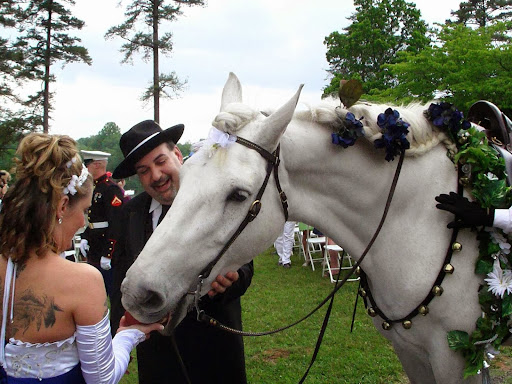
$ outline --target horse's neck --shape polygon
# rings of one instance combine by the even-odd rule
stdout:
[[[344,149],[332,144],[329,129],[315,124],[298,121],[293,121],[282,140],[283,160],[288,176],[286,190],[290,207],[290,220],[305,222],[316,227],[340,244],[358,254],[363,250],[372,236],[380,221],[398,161],[386,162],[384,151],[375,149],[367,140],[361,138],[355,146]],[[445,155],[446,151],[442,145],[418,158],[406,158],[393,201],[389,220],[407,225],[415,215],[436,215],[434,196],[456,187],[456,177],[452,165]],[[392,209],[407,206],[406,210]],[[448,184],[442,180],[451,180]]]
[[[282,140],[283,152],[283,161],[289,176],[290,192],[286,191],[290,204],[290,214],[293,219],[305,222],[329,233],[335,225],[339,229],[340,222],[339,218],[344,216],[346,223],[350,226],[351,217],[358,218],[362,215],[367,216],[370,211],[369,207],[374,195],[377,171],[372,165],[372,155],[367,149],[367,143],[344,149],[331,143],[330,134],[326,128],[321,126],[298,121],[289,126]]]

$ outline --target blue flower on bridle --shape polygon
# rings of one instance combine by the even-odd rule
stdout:
[[[385,160],[390,161],[394,160],[394,157],[401,154],[405,150],[410,148],[410,144],[406,137],[409,131],[408,130],[409,124],[401,119],[398,111],[388,108],[385,112],[378,115],[377,123],[382,132],[382,138],[374,140],[374,144],[376,148],[385,148],[386,152]]]
[[[450,103],[444,102],[438,103],[431,103],[428,109],[424,113],[427,118],[431,121],[433,125],[441,129],[446,132],[453,142],[457,143],[456,137],[461,129],[466,130],[472,125],[467,120],[463,120],[463,113],[461,112]]]
[[[364,136],[363,124],[360,119],[355,118],[354,114],[350,112],[347,112],[342,125],[338,132],[333,132],[331,135],[333,144],[339,145],[346,148],[355,144],[356,140],[360,137]]]

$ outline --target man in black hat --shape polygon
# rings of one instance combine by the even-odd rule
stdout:
[[[163,131],[158,124],[151,120],[146,120],[134,126],[121,137],[120,146],[125,158],[114,171],[113,178],[123,178],[137,174],[145,191],[132,199],[123,207],[117,237],[118,241],[113,258],[114,281],[111,299],[111,326],[114,333],[124,312],[121,301],[120,286],[127,271],[144,246],[154,229],[165,215],[179,188],[179,172],[184,158],[175,144],[183,134],[184,125],[176,125]],[[176,328],[172,337],[167,337],[155,332],[151,338],[137,347],[139,384],[169,383],[176,384],[187,383],[187,376],[192,384],[213,384],[217,383],[230,384],[245,384],[246,380],[243,341],[241,336],[227,333],[197,321],[197,314],[194,310],[188,314]],[[201,309],[228,326],[238,329],[242,328],[240,297],[250,285],[253,273],[252,262],[243,266],[236,272],[229,272],[224,276],[218,276],[207,296],[201,300]]]
[[[92,202],[87,214],[88,225],[81,235],[80,251],[86,259],[88,263],[96,267],[101,273],[103,277],[107,294],[109,297],[111,293],[112,281],[111,259],[113,250],[115,246],[115,241],[112,235],[112,229],[113,222],[119,218],[123,201],[123,193],[119,187],[107,173],[107,168],[108,158],[112,154],[105,152],[99,151],[81,150],[83,161],[94,181],[94,188]]]

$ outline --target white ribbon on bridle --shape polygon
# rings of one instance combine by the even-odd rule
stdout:
[[[205,141],[202,147],[209,150],[209,158],[213,155],[214,150],[220,147],[225,148],[232,144],[236,142],[237,138],[236,136],[220,130],[214,127],[211,127],[208,138]]]
[[[234,135],[229,134],[226,132],[221,131],[215,127],[211,127],[209,134],[208,140],[209,140],[221,147],[225,148],[229,145],[235,142],[236,142],[237,137]]]

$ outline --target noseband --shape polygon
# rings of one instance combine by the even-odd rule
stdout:
[[[246,216],[238,228],[216,257],[202,270],[198,277],[198,284],[195,292],[188,292],[196,296],[195,304],[199,315],[200,312],[198,305],[198,300],[204,279],[207,278],[216,264],[238,237],[249,223],[256,218],[261,209],[261,199],[269,180],[270,176],[273,170],[276,185],[284,212],[285,220],[288,220],[288,205],[286,195],[280,185],[278,174],[280,145],[277,146],[276,150],[272,153],[252,142],[241,137],[237,137],[236,142],[259,153],[267,162],[266,176]]]

